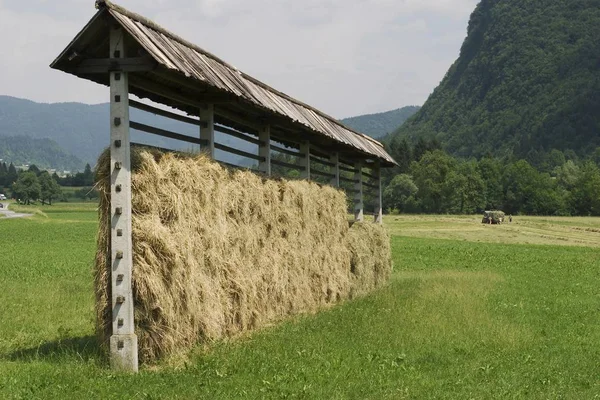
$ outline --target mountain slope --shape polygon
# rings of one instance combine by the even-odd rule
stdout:
[[[419,112],[394,133],[391,137],[424,138],[435,138],[452,154],[462,156],[481,156],[487,153],[525,157],[531,152],[547,152],[552,149],[566,150],[570,149],[580,154],[589,154],[600,144],[600,44],[600,3],[596,0],[514,0],[509,2],[496,0],[482,0],[471,16],[467,37],[462,46],[459,57]]]
[[[25,136],[0,136],[0,159],[16,165],[29,164],[34,164],[41,168],[55,168],[61,170],[70,170],[70,171],[82,169],[83,161],[69,153],[59,146],[56,142],[49,139],[36,139]]]
[[[402,108],[385,112],[358,116],[347,118],[340,120],[343,124],[357,131],[368,135],[374,138],[380,138],[398,129],[406,120],[417,112],[421,108],[418,106],[407,106]]]
[[[100,153],[109,143],[109,104],[88,105],[79,103],[59,103],[45,104],[7,96],[0,96],[0,140],[4,140],[8,136],[24,136],[36,139],[51,139],[70,154],[77,155],[82,161],[82,165],[76,168],[83,169],[85,162],[94,165]],[[197,137],[199,133],[199,127],[153,115],[131,108],[130,115],[132,120],[179,133]],[[191,144],[140,132],[132,131],[131,138],[133,142],[148,144],[160,147],[187,150],[191,149]],[[216,140],[232,147],[233,143],[244,150],[256,152],[255,146],[231,137],[217,133]],[[239,157],[220,151],[216,151],[216,158],[227,162],[239,164]]]

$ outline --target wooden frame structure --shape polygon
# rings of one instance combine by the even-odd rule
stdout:
[[[105,0],[97,0],[98,12],[51,65],[51,67],[110,87],[111,219],[111,291],[113,322],[110,342],[111,366],[117,370],[138,371],[137,340],[134,330],[134,310],[132,294],[131,197],[130,133],[132,129],[196,145],[214,159],[216,149],[259,162],[257,171],[271,177],[273,167],[298,170],[301,177],[345,189],[354,200],[355,220],[362,221],[364,217],[364,191],[370,191],[375,202],[373,213],[376,222],[382,223],[382,205],[381,169],[396,164],[379,142],[344,126],[333,118],[256,80],[202,49],[169,32],[147,19]],[[130,120],[129,107],[199,127],[197,136],[185,135]],[[219,143],[214,139],[216,131],[257,146],[256,153]],[[160,108],[132,99],[130,95],[156,102],[172,109]]]

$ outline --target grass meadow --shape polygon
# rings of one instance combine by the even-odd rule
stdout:
[[[92,270],[97,222],[93,203],[44,206],[27,219],[0,219],[0,399],[96,398],[101,399],[238,399],[388,399],[600,399],[600,219],[515,217],[512,224],[483,226],[479,216],[391,216],[384,218],[391,235],[395,271],[387,288],[315,315],[300,316],[247,336],[198,347],[190,353],[177,355],[155,366],[143,367],[138,375],[117,374],[107,369],[107,361],[94,340]]]

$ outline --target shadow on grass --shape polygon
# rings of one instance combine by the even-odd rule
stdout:
[[[75,359],[86,362],[94,362],[103,363],[107,362],[105,353],[104,353],[98,343],[97,337],[92,335],[79,337],[67,338],[43,343],[36,347],[21,349],[5,354],[0,357],[12,361],[38,361],[61,362],[67,359]]]

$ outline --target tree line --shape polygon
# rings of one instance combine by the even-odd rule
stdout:
[[[388,143],[388,149],[400,166],[387,171],[385,177],[384,206],[387,210],[408,213],[447,213],[464,214],[479,213],[485,210],[502,210],[510,214],[600,216],[600,150],[582,160],[572,151],[553,150],[547,153],[536,153],[525,159],[517,159],[510,157],[495,157],[489,153],[478,160],[454,157],[443,151],[438,141],[419,139],[412,145],[405,139],[395,139]]]
[[[51,174],[47,171],[39,169],[36,165],[32,165],[25,171],[21,171],[17,170],[13,163],[7,165],[4,161],[0,165],[0,191],[8,196],[25,204],[30,204],[35,201],[39,201],[43,204],[52,204],[53,201],[67,199],[62,187],[80,187],[80,189],[72,192],[73,197],[84,199],[90,199],[97,198],[97,193],[93,190],[94,180],[94,174],[89,164],[86,164],[84,171],[71,175],[60,177],[55,173]]]

